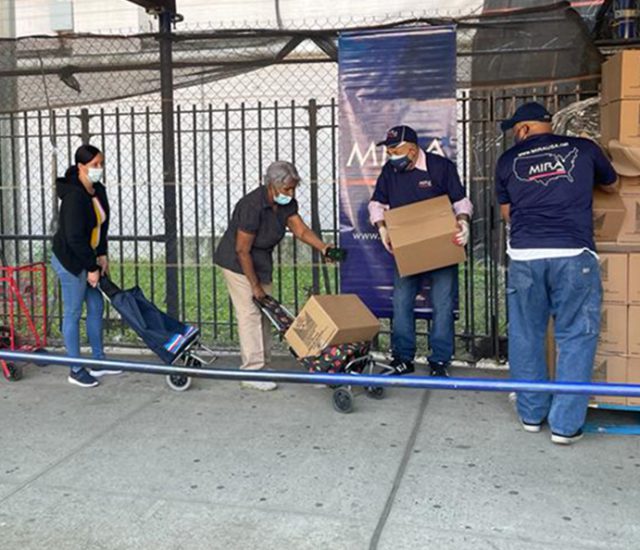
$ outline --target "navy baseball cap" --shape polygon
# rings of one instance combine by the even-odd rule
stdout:
[[[418,140],[417,133],[411,127],[402,125],[400,126],[395,126],[388,130],[385,140],[377,143],[376,145],[379,146],[383,145],[387,147],[392,147],[397,145],[402,142],[409,142],[417,144]]]
[[[529,102],[518,107],[512,117],[501,122],[501,130],[504,132],[514,127],[517,123],[527,121],[532,121],[551,122],[552,116],[543,105],[536,102]]]

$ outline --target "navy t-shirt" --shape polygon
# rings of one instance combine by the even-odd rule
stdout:
[[[452,203],[456,202],[465,198],[465,192],[462,186],[454,163],[446,158],[425,151],[427,171],[416,168],[409,171],[397,172],[389,161],[384,166],[376,184],[371,200],[389,205],[391,209],[443,195],[448,195]]]
[[[585,248],[595,250],[593,235],[592,201],[594,185],[607,185],[616,182],[616,174],[610,162],[597,144],[588,139],[548,134],[540,134],[528,138],[508,150],[499,158],[496,168],[496,191],[499,204],[510,204],[511,229],[510,234],[510,246],[515,249],[564,248]]]

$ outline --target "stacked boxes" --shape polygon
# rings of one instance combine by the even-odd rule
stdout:
[[[619,193],[613,195],[594,192],[594,231],[600,258],[603,289],[601,327],[594,369],[593,381],[640,384],[640,50],[625,50],[613,56],[605,62],[602,69],[601,118],[601,143],[609,153],[618,174]],[[600,403],[640,406],[640,399],[623,397],[595,396],[594,400]]]
[[[640,246],[637,252],[624,252],[617,248],[604,246],[606,250],[615,251],[600,253],[600,257],[603,292],[601,327],[594,369],[594,381],[640,384]],[[595,402],[628,405],[640,405],[640,399],[605,396],[595,396]]]
[[[609,58],[602,66],[601,117],[601,133],[603,146],[608,147],[610,140],[618,140],[626,145],[640,146],[640,50],[625,50]]]

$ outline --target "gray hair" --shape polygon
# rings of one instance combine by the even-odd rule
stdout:
[[[283,188],[287,184],[292,182],[298,183],[301,179],[295,167],[292,163],[285,161],[276,161],[271,163],[267,169],[264,180],[266,185],[272,184],[274,188],[279,189]]]

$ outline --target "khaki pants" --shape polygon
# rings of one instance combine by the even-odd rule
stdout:
[[[238,329],[242,362],[241,369],[252,370],[260,370],[270,363],[271,355],[271,346],[272,340],[270,323],[253,302],[253,295],[249,281],[246,276],[221,268],[234,308],[238,323]],[[263,284],[262,286],[266,293],[270,294],[272,290],[272,284]]]

